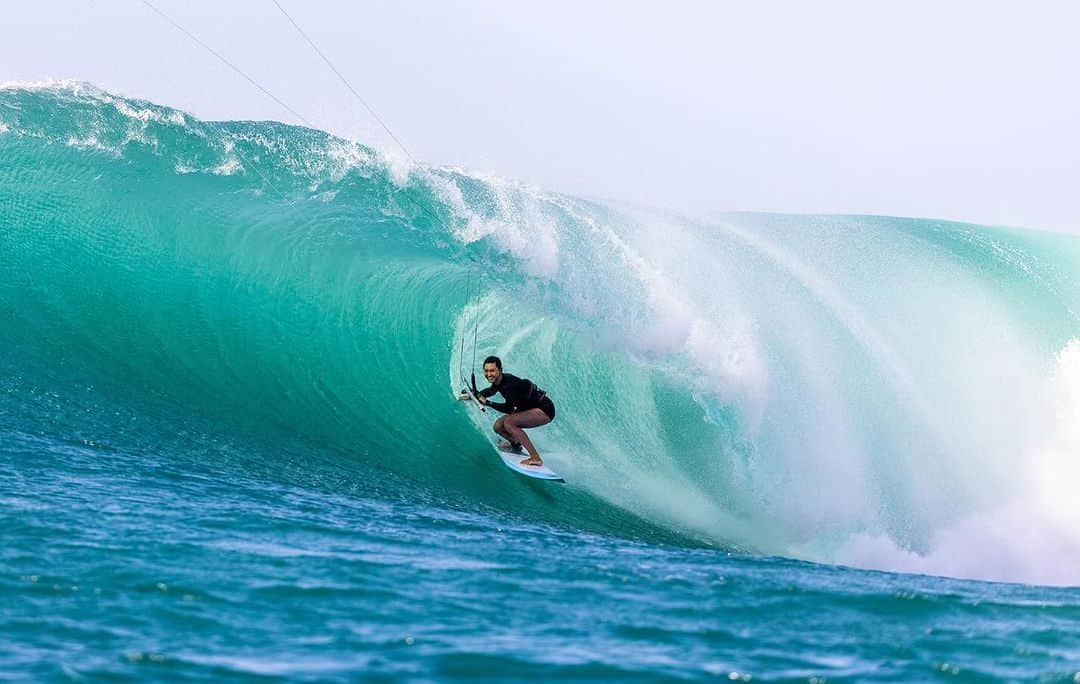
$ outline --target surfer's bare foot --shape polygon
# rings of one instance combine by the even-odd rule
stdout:
[[[543,463],[542,459],[538,456],[531,456],[523,460],[519,463],[524,466],[541,466]]]

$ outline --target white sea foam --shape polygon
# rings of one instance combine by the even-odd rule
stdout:
[[[529,275],[546,279],[553,279],[557,274],[559,264],[558,221],[545,210],[543,200],[539,192],[527,186],[493,177],[471,174],[471,178],[483,182],[494,203],[485,207],[483,212],[469,204],[456,181],[467,176],[463,171],[448,168],[429,171],[425,176],[425,180],[452,211],[457,221],[451,228],[458,240],[466,244],[485,238],[491,238],[499,248],[517,257]]]
[[[1080,340],[1074,338],[1058,353],[1054,373],[1047,383],[1040,430],[1034,433],[1028,449],[1014,454],[1014,489],[1000,492],[1000,503],[969,514],[933,532],[927,550],[920,554],[902,547],[886,535],[870,533],[853,534],[830,560],[860,567],[989,580],[1062,585],[1080,585],[1080,460],[1080,351]],[[977,470],[968,474],[977,482],[981,476]]]
[[[114,156],[119,156],[119,150],[114,147],[104,144],[94,132],[80,137],[78,136],[69,136],[64,143],[69,147],[81,149],[91,149],[105,152]]]
[[[412,173],[416,168],[416,164],[402,152],[398,152],[395,148],[388,150],[381,150],[379,154],[389,173],[392,181],[397,186],[402,187],[407,184]]]
[[[344,178],[351,171],[358,168],[366,168],[375,163],[378,158],[370,149],[354,141],[332,138],[321,157],[325,160],[326,167],[325,171],[330,181],[337,182]]]
[[[0,90],[26,90],[30,91],[43,90],[61,91],[65,90],[77,93],[89,91],[105,92],[96,87],[81,81],[65,79],[44,79],[37,81],[8,81],[0,82]]]
[[[242,167],[238,159],[234,156],[230,156],[224,161],[211,169],[211,174],[222,176],[228,176],[233,174],[242,169]]]

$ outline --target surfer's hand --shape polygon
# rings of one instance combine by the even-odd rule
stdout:
[[[462,390],[458,397],[457,397],[459,401],[463,401],[471,399],[470,395],[469,394],[466,390]]]

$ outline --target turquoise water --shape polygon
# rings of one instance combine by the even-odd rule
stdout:
[[[729,215],[699,218],[565,196],[454,169],[417,167],[317,131],[271,123],[199,121],[184,113],[76,84],[0,88],[0,677],[12,680],[694,680],[775,681],[1080,680],[1080,348],[1080,242],[1069,236],[939,221],[859,216]],[[510,371],[533,378],[556,400],[558,420],[533,432],[541,453],[569,482],[559,486],[528,481],[501,467],[489,445],[489,419],[454,401],[460,369],[473,367],[472,331],[479,357],[498,352]]]

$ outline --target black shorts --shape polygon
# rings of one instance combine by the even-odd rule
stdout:
[[[537,408],[540,408],[552,421],[555,417],[555,407],[552,401],[546,396],[538,403]]]

